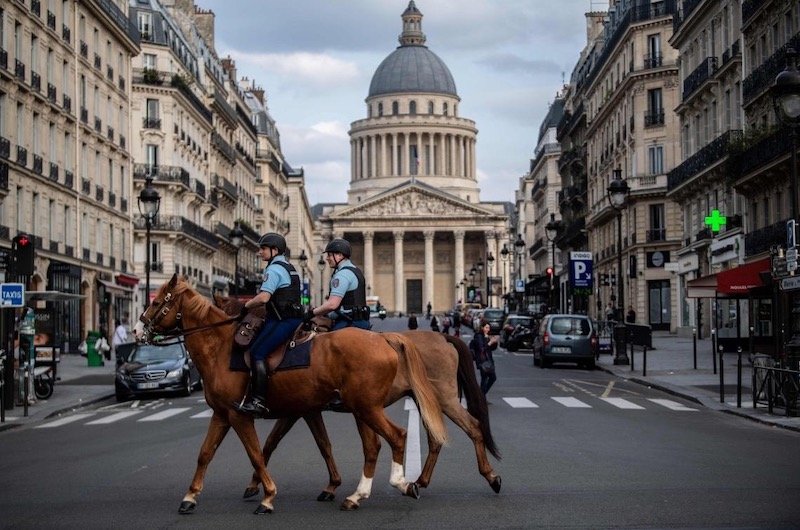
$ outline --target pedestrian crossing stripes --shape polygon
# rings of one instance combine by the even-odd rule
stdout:
[[[58,427],[87,420],[85,425],[94,426],[111,425],[129,419],[134,419],[138,422],[158,422],[181,415],[188,412],[191,419],[208,419],[213,415],[213,411],[207,407],[197,413],[197,407],[171,407],[154,413],[143,409],[117,411],[107,415],[103,415],[106,410],[82,413],[78,413],[38,425],[34,428],[49,428]],[[640,403],[636,403],[630,399],[610,397],[582,397],[552,396],[548,398],[542,398],[538,403],[526,397],[517,397],[510,396],[501,398],[503,403],[513,409],[541,409],[548,403],[557,403],[564,408],[573,409],[595,409],[602,404],[596,402],[590,403],[594,399],[618,409],[637,411],[653,408],[641,405],[643,397],[638,399]],[[677,401],[666,399],[658,399],[652,398],[645,401],[672,411],[698,411]],[[407,406],[415,407],[410,399]]]

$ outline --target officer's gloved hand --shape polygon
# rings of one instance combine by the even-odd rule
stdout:
[[[249,309],[245,306],[247,305],[242,305],[242,306],[238,315],[237,314],[237,319],[238,321],[242,321],[247,314]]]
[[[303,321],[304,323],[308,323],[312,321],[315,316],[313,309],[314,308],[309,308],[305,313],[303,317]]]

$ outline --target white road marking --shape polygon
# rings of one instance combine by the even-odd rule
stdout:
[[[610,394],[613,388],[615,382],[611,380],[608,384],[601,397],[605,398],[606,397]]]
[[[408,419],[406,443],[405,464],[405,477],[409,482],[414,481],[418,478],[421,472],[421,456],[420,433],[420,419],[419,412],[416,405],[412,399],[406,397],[404,409],[408,411]]]
[[[504,397],[503,400],[507,403],[514,408],[538,408],[538,405],[534,403],[528,399],[523,397]]]
[[[641,406],[622,398],[608,397],[600,397],[600,399],[612,405],[621,409],[638,410],[644,410],[644,407]]]
[[[142,418],[136,421],[141,422],[160,421],[165,419],[182,413],[191,409],[188,407],[181,407],[177,408],[173,408],[167,409],[155,414]]]
[[[139,414],[142,411],[123,411],[86,423],[86,425],[96,425],[109,424],[126,418],[132,416]]]
[[[94,415],[94,413],[81,413],[69,416],[44,424],[40,425],[34,428],[46,428],[57,427],[72,423]]]
[[[674,411],[697,411],[698,409],[691,408],[684,405],[678,402],[672,400],[666,399],[662,399],[648,398],[648,400],[654,403],[658,404],[667,408]]]
[[[205,418],[212,417],[214,412],[213,409],[208,409],[202,412],[191,416],[191,418]]]
[[[552,399],[561,404],[567,407],[572,408],[592,408],[591,406],[576,398],[570,397],[552,397]]]

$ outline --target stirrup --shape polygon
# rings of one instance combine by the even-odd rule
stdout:
[[[262,401],[251,398],[249,400],[245,400],[242,402],[236,402],[233,404],[235,409],[240,412],[258,416],[266,416],[270,411]]]

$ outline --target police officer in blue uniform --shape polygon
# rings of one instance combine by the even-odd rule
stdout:
[[[266,357],[273,351],[289,339],[302,320],[300,277],[295,269],[285,258],[286,242],[282,235],[275,233],[266,233],[259,240],[259,256],[267,263],[263,275],[263,281],[259,293],[245,304],[242,311],[242,316],[250,309],[261,304],[266,304],[266,320],[258,336],[251,345],[251,393],[242,405],[236,404],[238,410],[258,416],[266,415],[269,411],[265,405],[268,376]]]
[[[321,305],[315,308],[309,309],[305,316],[304,320],[308,321],[317,316],[328,314],[334,321],[333,330],[353,326],[368,330],[372,327],[369,322],[369,308],[366,303],[366,282],[362,271],[350,261],[351,251],[350,243],[346,240],[337,238],[329,242],[324,251],[326,263],[334,270],[330,283],[330,292],[327,300]]]

